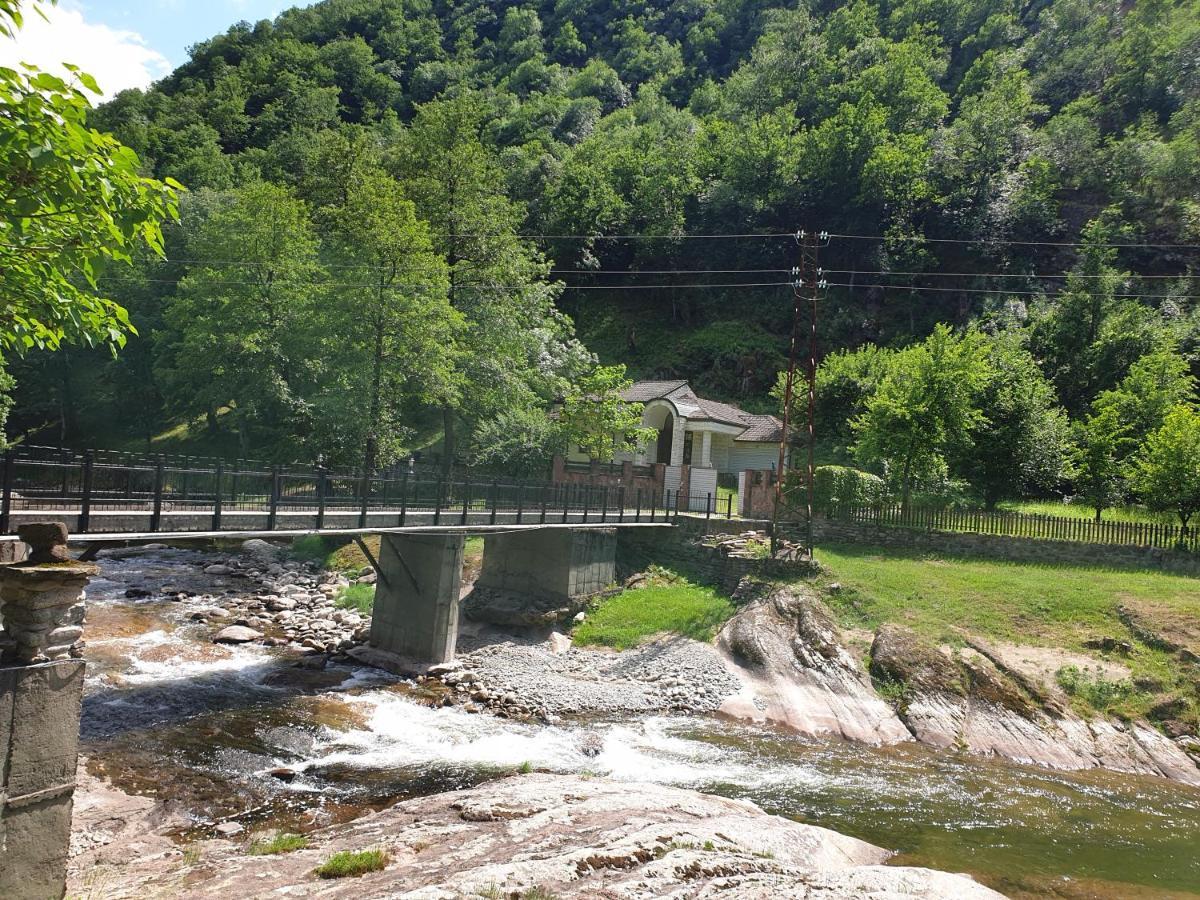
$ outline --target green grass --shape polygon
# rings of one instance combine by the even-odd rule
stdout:
[[[1097,637],[1130,638],[1116,611],[1122,602],[1146,604],[1177,616],[1200,617],[1200,579],[1155,572],[1076,565],[1045,565],[922,554],[918,552],[853,545],[819,545],[816,557],[828,570],[827,582],[839,582],[843,589],[829,595],[829,603],[844,625],[873,628],[887,621],[906,625],[936,642],[961,646],[964,631],[988,639],[1056,648],[1088,654],[1082,642]],[[1150,695],[1134,695],[1124,683],[1100,684],[1093,677],[1066,672],[1059,681],[1074,698],[1099,711],[1124,710],[1132,714],[1144,712]],[[1183,677],[1177,661],[1170,655],[1133,640],[1134,650],[1128,657],[1113,657],[1131,670],[1133,678],[1148,677],[1173,686]]]
[[[274,855],[302,849],[308,847],[308,840],[304,835],[288,833],[282,833],[266,840],[257,840],[252,842],[247,851],[249,855]]]
[[[738,497],[737,490],[733,488],[717,486],[717,497],[715,503],[714,515],[726,516],[728,510],[732,517],[738,517]],[[727,501],[731,504],[727,507]]]
[[[353,610],[364,616],[372,614],[373,604],[375,593],[375,584],[352,584],[342,589],[336,598],[335,605],[340,608]]]
[[[384,869],[390,859],[386,851],[379,849],[361,851],[344,851],[336,853],[313,871],[319,877],[328,879],[346,877],[355,877]]]
[[[1004,501],[998,504],[998,509],[1034,515],[1041,515],[1075,519],[1093,520],[1095,516],[1094,508],[1081,503],[1066,504],[1050,501]],[[1103,510],[1102,521],[1157,523],[1166,524],[1178,524],[1176,517],[1169,513],[1157,513],[1140,506],[1129,506]]]
[[[679,578],[671,583],[656,583],[625,591],[603,602],[574,632],[575,643],[582,645],[600,645],[621,649],[630,648],[659,633],[672,633],[703,641],[711,640],[717,630],[735,611],[731,602],[710,588],[699,586]]]

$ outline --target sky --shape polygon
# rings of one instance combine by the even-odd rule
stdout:
[[[25,26],[13,41],[0,37],[0,66],[25,61],[54,72],[62,61],[73,63],[96,78],[106,98],[126,88],[147,86],[187,59],[186,47],[223,32],[236,22],[271,18],[290,6],[306,5],[305,0],[103,0],[60,0],[57,6],[42,3],[47,22],[31,9],[31,0],[24,0]]]

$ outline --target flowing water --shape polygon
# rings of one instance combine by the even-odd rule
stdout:
[[[376,670],[349,667],[297,668],[293,656],[258,646],[226,647],[210,643],[211,627],[189,622],[197,603],[156,598],[127,599],[126,589],[140,585],[210,593],[238,590],[236,582],[202,575],[200,553],[161,551],[102,563],[103,573],[89,588],[89,676],[82,731],[90,768],[129,790],[158,795],[186,813],[203,834],[215,818],[236,815],[243,821],[304,829],[343,820],[402,798],[466,786],[524,767],[670,784],[753,800],[771,812],[848,833],[898,851],[895,862],[967,872],[1013,897],[1126,898],[1200,897],[1200,792],[1160,780],[1097,772],[1071,774],[936,753],[913,746],[876,750],[837,741],[817,741],[707,718],[663,717],[535,725],[429,706],[429,696]],[[600,735],[603,750],[591,757],[580,750],[586,733]]]

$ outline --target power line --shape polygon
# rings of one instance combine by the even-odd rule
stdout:
[[[939,292],[960,294],[966,293],[999,294],[1009,296],[1047,296],[1046,292],[1003,289],[966,288],[913,285],[862,284],[827,282],[826,287],[837,287],[871,289],[900,290],[919,292]],[[1200,299],[1189,295],[1177,294],[1113,293],[1114,297],[1126,299]]]
[[[1039,246],[1064,248],[1087,247],[1148,249],[1177,249],[1200,250],[1200,244],[1152,243],[1140,243],[1136,242],[1120,243],[1070,242],[1027,241],[994,239],[996,240],[960,238],[935,238],[923,236],[906,236],[892,237],[830,233],[829,237],[853,240],[888,242],[969,244],[1016,246]]]
[[[546,270],[551,274],[592,275],[596,274],[613,275],[650,275],[715,274],[768,274],[772,273],[785,274],[790,272],[791,268],[734,269],[639,269],[635,270],[575,269],[554,268]],[[233,266],[250,267],[271,264],[263,261],[254,260],[192,259],[176,257],[162,260],[162,262],[200,266]],[[424,270],[365,263],[313,263],[327,269],[343,269],[373,271],[387,271],[408,272]]]
[[[606,291],[629,290],[648,290],[761,287],[790,287],[792,282],[743,282],[721,283],[612,285],[572,285],[542,282],[522,285],[510,285],[479,283],[459,283],[459,287],[470,287],[500,290],[524,290],[537,285],[562,288],[568,290],[591,290]],[[97,281],[136,284],[150,283],[179,285],[184,279],[137,279],[103,276]],[[313,281],[300,283],[313,287],[374,288],[379,286],[369,282],[334,282]],[[197,283],[218,286],[263,286],[260,281],[206,280],[197,279]],[[437,288],[445,286],[429,283],[397,283],[386,285],[389,289],[416,288]],[[289,283],[280,280],[276,285]]]
[[[1035,273],[933,272],[843,270],[823,269],[825,274],[851,275],[922,277],[928,276],[974,278],[1015,278],[1048,280],[1053,279],[1092,279],[1111,278],[1115,280],[1135,279],[1142,280],[1156,279],[1163,280],[1200,279],[1200,274],[1160,275],[1146,275],[1135,273],[1117,273],[1112,275],[1068,273],[1059,274]]]

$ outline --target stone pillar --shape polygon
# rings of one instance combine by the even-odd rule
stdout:
[[[700,433],[702,438],[700,460],[698,466],[702,468],[712,468],[711,453],[712,431],[702,431]]]
[[[59,523],[36,523],[19,527],[18,534],[32,549],[27,561],[0,567],[0,613],[4,619],[3,656],[0,660],[0,897],[16,900],[39,900],[61,897],[64,891],[77,760],[80,714],[85,665],[82,658],[83,587],[98,568],[71,560],[66,552],[66,528]]]
[[[458,628],[459,601],[465,538],[460,535],[384,534],[382,538],[370,637],[370,646],[393,657],[393,664],[385,667],[406,671],[415,671],[431,664],[450,662],[454,657]]]
[[[548,528],[486,535],[482,568],[475,587],[526,595],[540,600],[565,601],[601,591],[613,583],[615,577],[616,529],[591,529]]]

